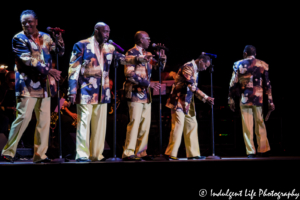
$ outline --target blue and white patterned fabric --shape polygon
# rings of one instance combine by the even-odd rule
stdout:
[[[100,46],[94,36],[89,38],[78,42],[74,45],[70,61],[69,72],[69,82],[68,95],[72,94],[76,94],[77,98],[75,103],[85,104],[111,103],[111,94],[109,86],[109,70],[112,63],[115,49],[113,45],[105,43]],[[137,61],[134,56],[126,56],[120,53],[116,53],[117,58],[116,59],[120,60],[120,64],[133,64]]]
[[[55,80],[52,76],[49,75],[49,71],[52,66],[52,57],[49,51],[55,51],[55,44],[50,36],[44,32],[40,32],[37,38],[30,37],[25,35],[23,31],[15,35],[12,40],[12,48],[15,55],[15,75],[16,77],[15,82],[16,96],[33,97],[41,97],[39,98],[54,96],[57,92]],[[64,47],[59,46],[60,50],[60,56],[64,54]]]

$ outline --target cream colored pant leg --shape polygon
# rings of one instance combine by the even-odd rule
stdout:
[[[263,118],[262,106],[253,106],[253,110],[255,125],[255,132],[257,140],[258,148],[257,147],[257,152],[262,153],[266,152],[270,150],[269,142],[268,142],[266,129],[265,124]]]
[[[136,147],[136,151],[135,152],[137,157],[143,157],[147,155],[147,151],[146,153],[148,142],[149,132],[150,128],[151,118],[151,103],[143,103],[143,107],[140,124],[138,132]]]
[[[8,141],[2,152],[3,155],[8,155],[14,157],[17,147],[19,141],[27,127],[31,119],[33,108],[35,111],[37,121],[34,138],[34,150],[33,163],[48,157],[44,154],[47,152],[50,126],[50,107],[51,99],[50,97],[46,98],[39,98],[26,97],[22,98],[17,98],[17,116],[16,120],[12,124],[9,136]]]
[[[246,151],[247,155],[251,154],[255,154],[256,152],[253,140],[253,111],[251,106],[248,106],[240,105],[242,120],[243,135],[246,148]]]
[[[130,121],[127,126],[127,130],[124,151],[122,157],[122,158],[130,156],[135,154],[140,157],[146,156],[147,155],[146,151],[147,147],[149,131],[150,127],[151,115],[151,104],[145,103],[128,102]]]
[[[77,104],[77,108],[78,120],[76,134],[76,158],[74,159],[82,158],[84,157],[89,158],[90,152],[89,152],[90,132],[90,124],[92,112],[92,109],[93,105],[89,104]]]
[[[50,126],[50,121],[51,115],[50,117],[51,98],[49,97],[47,98],[38,98],[34,109],[37,121],[35,132],[34,141],[34,151],[33,162],[36,162],[44,159],[48,157],[44,154],[47,152],[48,146]]]
[[[165,152],[166,155],[177,157],[179,147],[181,143],[181,141],[184,125],[185,121],[184,123],[185,114],[183,112],[173,111],[172,109],[171,114],[171,123],[172,125],[170,134],[169,143],[167,148]]]
[[[243,134],[246,147],[246,151],[247,155],[251,154],[255,154],[256,152],[253,139],[253,118],[254,116],[255,126],[255,132],[257,139],[258,146],[258,150],[256,151],[263,153],[269,150],[270,150],[269,142],[268,142],[266,130],[265,125],[263,121],[262,108],[261,106],[248,106],[240,105],[241,109],[242,119]]]
[[[186,156],[189,157],[193,157],[200,156],[200,150],[198,138],[198,126],[196,118],[196,116],[191,117],[190,115],[185,115],[184,127],[183,131],[184,133],[184,137],[186,152]]]
[[[198,139],[198,128],[197,130],[198,125],[197,123],[196,116],[191,117],[191,112],[187,115],[186,115],[182,112],[173,111],[171,112],[172,122],[172,128],[170,133],[170,137],[168,146],[165,152],[166,155],[177,157],[179,147],[181,143],[182,133],[184,134],[184,138],[186,150],[186,153],[187,157],[191,157],[200,156],[200,151]]]
[[[8,138],[7,144],[5,146],[2,151],[2,155],[5,155],[13,157],[15,156],[16,151],[19,141],[27,127],[29,122],[30,122],[32,116],[32,112],[36,103],[37,99],[38,98],[23,97],[25,98],[17,98],[16,113],[16,118],[13,123],[12,123],[10,132]]]
[[[108,104],[104,103],[103,104],[99,104],[93,105],[92,115],[91,120],[91,130],[90,151],[90,156],[89,158],[93,161],[101,160],[105,157],[101,154],[103,154],[105,143],[106,130],[107,118],[107,105]]]

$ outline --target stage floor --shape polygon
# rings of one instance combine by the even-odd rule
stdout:
[[[209,162],[216,162],[215,164],[217,164],[217,162],[228,162],[234,161],[235,162],[239,161],[246,162],[255,162],[264,161],[262,162],[271,161],[289,161],[300,162],[300,156],[282,156],[260,157],[252,158],[250,159],[245,156],[243,157],[221,157],[221,159],[209,159],[207,158],[203,160],[189,160],[186,158],[179,158],[179,160],[170,160],[170,161],[163,158],[157,157],[154,160],[150,161],[144,161],[146,160],[138,161],[130,161],[114,160],[112,161],[110,160],[94,162],[76,162],[75,160],[71,160],[68,162],[61,162],[53,160],[53,162],[49,163],[34,163],[33,164],[32,159],[21,159],[13,163],[2,161],[0,161],[0,166],[26,165],[80,165],[88,165],[103,164],[108,163],[113,164],[113,163],[117,164],[134,163],[144,163],[142,164],[151,163],[194,163],[198,162],[202,163]]]
[[[0,162],[1,189],[16,188],[9,186],[18,184],[18,190],[26,188],[27,193],[33,189],[43,191],[50,191],[54,194],[60,191],[69,198],[73,197],[77,198],[77,194],[84,193],[87,198],[96,198],[113,199],[127,198],[134,199],[179,199],[179,197],[186,199],[207,199],[205,198],[239,200],[240,199],[260,199],[263,197],[270,197],[266,199],[274,200],[279,199],[275,196],[264,196],[264,191],[266,195],[272,192],[289,192],[300,193],[300,156],[272,156],[265,158],[259,157],[251,159],[244,157],[224,157],[218,160],[209,159],[201,160],[188,160],[185,158],[169,161],[162,158],[160,160],[148,161],[107,161],[101,162],[79,163],[74,160],[69,162],[55,163],[42,163],[36,164],[29,160],[25,160],[15,161],[14,163]],[[230,197],[233,192],[243,196]],[[213,196],[213,194],[221,194],[224,196]],[[25,193],[14,193],[14,195],[20,195]],[[250,193],[257,196],[251,198]],[[288,199],[296,199],[294,195]],[[287,197],[281,197],[280,200],[287,199]],[[204,198],[200,195],[206,194]]]

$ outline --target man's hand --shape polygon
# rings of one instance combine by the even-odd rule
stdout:
[[[60,79],[60,77],[61,71],[59,71],[55,69],[50,69],[49,72],[50,75],[57,81],[61,80]]]
[[[73,104],[75,103],[76,98],[76,94],[71,94],[69,95],[68,95],[70,103]]]
[[[78,119],[77,118],[77,114],[75,113],[70,113],[70,115],[73,119],[74,120]]]
[[[276,105],[272,104],[270,106],[269,104],[268,111],[268,112],[266,116],[265,121],[269,121],[268,120],[270,116],[271,112],[275,110],[275,106]]]
[[[147,62],[148,62],[155,56],[150,53],[148,55],[148,53],[144,56],[144,60]]]
[[[230,109],[234,112],[235,112],[235,103],[231,104],[229,104]]]
[[[214,105],[214,98],[208,97],[206,101],[207,101],[208,104],[213,105]]]
[[[156,53],[159,57],[160,55],[161,60],[165,60],[164,61],[166,60],[165,50],[164,49],[160,49],[159,53],[157,50]],[[164,44],[158,43],[157,46],[161,46],[164,47]]]
[[[64,45],[64,42],[62,37],[62,33],[60,31],[59,34],[55,34],[55,32],[52,32],[54,38],[56,38],[57,35],[58,39],[58,42],[61,47],[65,46]],[[57,26],[56,28],[58,28]]]
[[[274,111],[275,110],[275,106],[276,105],[273,104],[269,105],[268,111],[269,110],[270,111]]]
[[[156,91],[160,89],[161,88],[161,84],[156,82],[151,82],[150,85],[150,87],[154,89]]]

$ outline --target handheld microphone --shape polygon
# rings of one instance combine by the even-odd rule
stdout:
[[[217,56],[218,55],[214,54],[204,52],[201,54],[204,54],[212,56],[212,57],[217,58]]]
[[[167,51],[168,51],[168,48],[164,46],[158,45],[154,43],[152,43],[152,47],[158,49],[163,49]]]
[[[63,33],[66,31],[64,30],[59,28],[55,28],[47,27],[47,31],[50,32],[59,32]]]
[[[115,46],[119,51],[124,52],[124,49],[122,48],[111,40],[110,40],[107,42]]]

